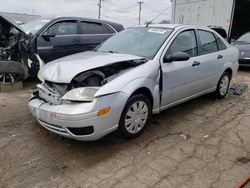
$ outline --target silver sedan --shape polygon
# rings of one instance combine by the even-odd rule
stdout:
[[[229,44],[214,31],[204,27],[181,25],[149,25],[151,26],[130,28],[119,33],[98,46],[95,50],[68,56],[45,65],[40,71],[38,76],[42,83],[38,85],[29,102],[29,107],[32,114],[42,126],[50,131],[63,136],[79,140],[87,141],[96,140],[116,130],[126,137],[130,138],[138,136],[144,130],[151,115],[204,94],[213,93],[216,97],[221,99],[225,97],[229,89],[230,81],[238,70],[238,50]]]

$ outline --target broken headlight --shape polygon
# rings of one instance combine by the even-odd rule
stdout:
[[[95,97],[96,92],[98,91],[100,87],[79,87],[81,88],[76,88],[71,90],[65,94],[62,98],[64,100],[74,101],[89,102],[93,101]]]
[[[41,70],[39,70],[37,76],[40,81],[44,83],[45,81],[44,77],[41,72]]]

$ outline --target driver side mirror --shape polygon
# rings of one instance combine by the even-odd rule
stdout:
[[[163,63],[169,63],[175,61],[186,61],[190,59],[190,57],[187,53],[183,52],[176,52],[170,55],[165,56],[163,60]]]
[[[44,32],[42,36],[47,39],[57,36],[56,35],[55,33],[50,31],[51,30],[48,30]]]

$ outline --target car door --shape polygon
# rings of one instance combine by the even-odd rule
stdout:
[[[187,53],[190,57],[190,59],[186,61],[174,61],[166,63],[162,62],[161,64],[162,74],[162,94],[161,107],[163,108],[167,107],[172,104],[180,102],[191,96],[195,95],[199,90],[197,86],[199,71],[198,67],[199,67],[198,47],[196,35],[195,30],[191,29],[192,30],[186,30],[178,34],[169,47],[166,52],[164,56],[167,57],[177,52],[183,52]]]
[[[37,50],[42,59],[46,62],[47,62],[72,54],[79,52],[80,52],[80,38],[78,30],[78,24],[77,20],[69,20],[65,21],[59,21],[55,23],[47,29],[40,35],[38,36],[37,41]]]
[[[107,28],[109,27],[107,24],[94,22],[86,21],[81,21],[80,26],[81,37],[80,38],[81,47],[82,51],[92,50],[93,49],[108,38],[115,34],[115,31],[111,29]]]
[[[218,37],[218,35],[216,39],[216,35],[212,32],[206,30],[202,30],[198,29],[197,32],[199,40],[200,48],[200,53],[199,60],[200,64],[199,69],[199,76],[198,74],[200,92],[208,90],[214,88],[217,83],[219,78],[218,77],[222,68],[224,61],[225,51],[223,51],[223,49],[220,50],[222,44],[219,44]]]

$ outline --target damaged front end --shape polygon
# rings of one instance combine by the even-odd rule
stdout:
[[[29,77],[29,76],[36,75],[40,67],[39,62],[41,59],[35,54],[30,42],[33,36],[25,33],[22,28],[13,22],[6,18],[0,15],[0,82],[5,83],[11,83],[21,81]]]
[[[58,105],[65,103],[78,102],[92,102],[95,98],[102,97],[95,95],[100,88],[106,84],[110,82],[116,78],[124,74],[128,71],[138,66],[147,62],[147,59],[137,59],[133,60],[129,60],[120,62],[113,63],[100,67],[95,68],[82,72],[78,74],[72,79],[70,83],[58,83],[49,81],[44,79],[40,71],[37,77],[44,83],[37,85],[37,90],[34,94],[34,98],[39,98],[46,102],[51,104]]]

